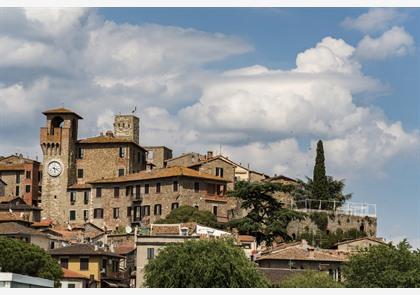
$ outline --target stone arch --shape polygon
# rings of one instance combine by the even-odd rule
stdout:
[[[64,123],[64,119],[62,117],[58,116],[54,117],[51,121],[51,127],[50,134],[54,134],[54,128],[62,128]]]

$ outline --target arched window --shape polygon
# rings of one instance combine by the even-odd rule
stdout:
[[[63,118],[56,116],[58,117],[54,117],[51,122],[51,127],[50,134],[54,134],[54,128],[62,128],[63,126],[63,122],[64,122]]]

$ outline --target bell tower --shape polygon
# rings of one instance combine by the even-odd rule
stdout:
[[[46,117],[46,126],[40,128],[40,143],[43,154],[43,171],[41,201],[40,206],[43,210],[41,216],[50,218],[58,223],[62,223],[68,220],[69,204],[67,196],[67,187],[76,182],[76,171],[75,167],[76,159],[76,148],[78,128],[78,120],[83,118],[69,109],[59,108],[42,112]]]
[[[133,115],[116,115],[114,121],[114,135],[117,137],[122,137],[132,141],[138,144],[139,144],[139,118]]]

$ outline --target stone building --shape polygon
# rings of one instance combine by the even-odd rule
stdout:
[[[172,150],[167,147],[163,146],[144,146],[145,150],[147,150],[147,163],[152,165],[156,168],[164,168],[167,160],[170,160],[172,157]]]
[[[227,221],[231,210],[235,208],[235,201],[230,199],[225,196],[227,182],[223,179],[184,167],[173,167],[145,171],[111,179],[101,179],[91,183],[91,191],[93,192],[91,214],[92,222],[100,226],[105,225],[109,228],[121,227],[128,224],[153,222],[164,217],[177,207],[183,205],[188,205],[212,212],[216,215],[219,221]]]
[[[3,190],[0,184],[0,201],[2,196],[11,196],[22,197],[26,203],[32,205],[32,204],[36,205],[40,196],[41,186],[41,180],[42,176],[40,162],[30,159],[24,158],[22,154],[18,155],[13,155],[0,159],[0,179],[5,185]]]
[[[110,131],[95,137],[78,139],[78,122],[82,117],[68,109],[60,108],[46,111],[42,114],[46,115],[46,125],[40,129],[40,142],[43,153],[43,168],[42,193],[40,205],[43,209],[43,216],[50,218],[57,223],[64,223],[75,218],[70,208],[75,201],[72,198],[75,190],[83,195],[83,206],[87,206],[90,199],[89,181],[122,176],[144,170],[146,166],[146,150],[139,145],[139,119],[132,115],[116,115],[114,123],[114,132]]]

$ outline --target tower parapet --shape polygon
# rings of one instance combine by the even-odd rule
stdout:
[[[116,115],[114,121],[114,136],[116,137],[120,137],[125,138],[139,144],[139,119],[137,116],[131,115]]]

